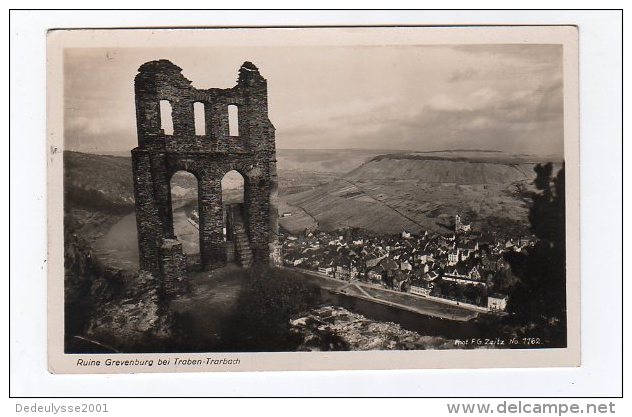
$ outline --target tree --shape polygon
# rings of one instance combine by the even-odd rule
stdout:
[[[536,243],[524,253],[508,253],[506,259],[511,266],[512,271],[520,280],[515,286],[510,295],[507,308],[523,324],[558,324],[565,332],[566,316],[566,280],[565,257],[565,193],[564,166],[554,177],[552,163],[537,165],[534,169],[537,175],[534,184],[538,190],[530,194],[532,202],[529,214],[531,230],[537,238]]]
[[[493,276],[492,281],[493,285],[490,287],[494,290],[492,291],[504,294],[508,294],[516,283],[518,282],[518,278],[513,274],[511,268],[507,267],[508,268],[502,268],[495,272]]]

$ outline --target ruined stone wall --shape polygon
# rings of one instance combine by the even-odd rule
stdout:
[[[186,259],[182,249],[182,244],[174,239],[164,239],[163,243],[160,249],[161,263],[161,276],[163,279],[163,287],[166,294],[171,295],[177,294],[183,286],[183,273],[186,269]]]
[[[226,244],[223,240],[223,214],[221,180],[228,171],[237,170],[244,178],[244,216],[255,262],[270,262],[273,248],[278,247],[277,238],[278,223],[276,208],[277,178],[274,128],[268,118],[267,83],[253,64],[246,61],[240,69],[237,86],[227,89],[196,89],[182,74],[180,68],[165,60],[147,62],[140,67],[135,83],[138,139],[139,146],[132,151],[140,259],[141,269],[164,275],[162,249],[165,239],[174,239],[170,186],[170,179],[176,171],[183,170],[192,173],[198,180],[198,202],[200,221],[200,254],[202,265],[206,268],[221,266],[226,262]],[[168,100],[172,106],[173,134],[167,136],[161,128],[160,100]],[[197,101],[204,105],[205,123],[205,135],[195,135],[194,105]],[[238,109],[239,136],[229,136],[228,105],[236,105]]]

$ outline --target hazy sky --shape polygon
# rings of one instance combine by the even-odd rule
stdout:
[[[64,57],[64,113],[66,149],[102,153],[129,151],[137,145],[133,84],[138,67],[144,62],[156,59],[169,59],[183,69],[183,74],[198,88],[227,88],[235,85],[238,69],[245,60],[252,61],[268,81],[270,118],[277,130],[277,148],[349,148],[431,150],[454,149],[492,149],[518,153],[563,155],[563,137],[562,47],[558,45],[493,45],[413,46],[261,47],[142,49],[67,49]]]

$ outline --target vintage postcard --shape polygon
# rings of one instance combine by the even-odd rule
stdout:
[[[52,30],[48,35],[48,118],[49,370],[55,373],[97,373],[580,366],[578,40],[575,26],[481,26],[477,27],[381,27]]]

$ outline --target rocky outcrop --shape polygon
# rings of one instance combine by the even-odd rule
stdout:
[[[159,284],[151,274],[124,271],[101,264],[93,255],[88,240],[74,233],[67,231],[65,238],[65,319],[66,351],[70,353],[125,351],[151,351],[165,345],[163,341],[171,338],[172,326],[172,319],[162,306],[159,295]]]
[[[105,303],[97,309],[86,332],[89,338],[106,343],[118,351],[146,351],[161,350],[165,343],[172,335],[172,318],[164,309],[157,289],[159,286],[155,277],[146,272],[141,272],[122,294],[122,298],[118,298]]]
[[[122,285],[123,279],[121,273],[104,269],[93,257],[89,242],[84,238],[66,229],[64,240],[65,248],[64,255],[65,277],[64,281],[65,293],[65,332],[67,337],[72,338],[83,333],[88,323],[95,305],[112,300]]]
[[[442,349],[454,348],[453,341],[440,337],[426,336],[401,328],[398,324],[371,320],[362,315],[351,312],[341,307],[326,306],[317,308],[290,321],[291,330],[294,334],[303,338],[303,342],[297,350],[302,351],[373,350],[409,350]]]

